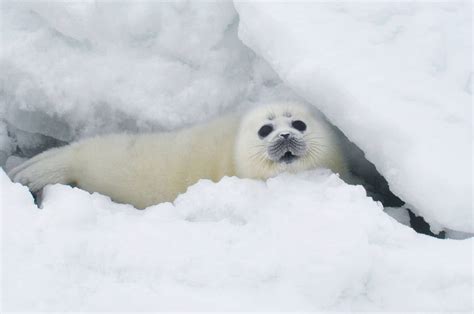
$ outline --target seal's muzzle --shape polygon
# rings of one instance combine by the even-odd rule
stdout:
[[[286,132],[282,132],[275,138],[268,148],[268,153],[269,157],[272,161],[279,162],[283,162],[288,164],[293,162],[303,155],[306,151],[306,145],[305,141],[301,138],[296,138],[292,133]]]

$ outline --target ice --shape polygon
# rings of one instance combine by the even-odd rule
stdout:
[[[66,186],[54,185],[45,189],[42,210],[37,209],[27,189],[19,184],[12,184],[5,174],[1,172],[3,245],[3,310],[30,311],[146,311],[169,310],[192,311],[229,310],[313,310],[472,311],[472,239],[463,241],[441,240],[418,234],[383,213],[381,205],[368,198],[361,186],[348,185],[329,171],[320,170],[294,175],[282,175],[266,182],[226,177],[217,183],[201,180],[173,203],[163,203],[139,212],[128,205],[114,204],[106,197]]]
[[[282,85],[274,71],[237,38],[238,16],[231,2],[208,3],[178,2],[158,2],[120,3],[93,1],[69,2],[50,1],[38,2],[17,2],[7,1],[2,3],[2,44],[0,64],[0,82],[2,89],[0,100],[0,111],[9,126],[12,140],[22,131],[38,138],[37,134],[56,139],[59,143],[38,140],[32,145],[18,148],[23,155],[32,156],[38,143],[43,149],[93,135],[120,131],[141,132],[175,128],[205,120],[227,110],[264,99],[292,97],[292,93]]]
[[[8,135],[7,127],[5,123],[2,121],[0,121],[0,165],[4,165],[7,159],[11,154],[13,149],[13,146],[10,138]]]
[[[424,217],[431,225],[433,230],[447,228],[472,233],[474,229],[473,219],[471,170],[472,166],[472,35],[471,31],[472,9],[470,2],[445,2],[441,3],[409,2],[326,3],[318,2],[301,4],[257,2],[235,2],[240,19],[238,36],[241,40],[270,64],[284,82],[294,89],[296,93],[316,106],[357,145],[365,152],[367,157],[388,181],[393,192],[408,203],[408,207]]]
[[[384,210],[386,213],[399,222],[407,226],[410,226],[410,219],[409,214],[406,208],[402,207],[385,207]]]

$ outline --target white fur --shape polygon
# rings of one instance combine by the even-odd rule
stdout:
[[[13,169],[9,174],[16,181],[28,185],[33,192],[53,183],[72,184],[91,192],[98,192],[111,197],[114,201],[131,204],[140,209],[161,202],[174,200],[177,195],[186,191],[187,187],[204,178],[217,181],[224,176],[235,176],[265,179],[284,171],[294,172],[319,167],[325,167],[337,172],[344,172],[345,166],[332,132],[323,119],[319,118],[304,106],[295,104],[274,105],[254,109],[242,117],[236,114],[226,116],[204,124],[173,132],[136,135],[120,134],[98,137],[81,141],[61,148],[52,149],[42,153]],[[306,132],[308,146],[318,145],[318,156],[305,156],[290,164],[277,163],[263,159],[266,145],[257,135],[258,129],[266,122],[269,112],[273,113],[276,132],[288,129],[292,119],[296,118],[306,121],[308,128]],[[292,118],[282,116],[287,112],[291,112]],[[255,159],[255,154],[263,156],[259,159]]]
[[[243,117],[236,140],[236,169],[238,176],[243,177],[265,179],[276,175],[282,172],[297,172],[317,168],[328,168],[342,175],[346,175],[346,164],[334,132],[324,119],[306,106],[290,103],[288,104],[275,104],[259,107]],[[301,120],[306,123],[307,129],[301,136],[307,144],[311,152],[291,164],[277,163],[270,160],[265,147],[261,144],[266,144],[281,133],[286,132],[298,133],[292,129],[291,122],[295,120]],[[264,139],[260,139],[257,135],[257,131],[264,123],[271,123],[275,128],[274,132]]]

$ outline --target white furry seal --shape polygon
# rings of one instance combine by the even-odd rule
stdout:
[[[234,176],[265,179],[285,171],[294,172],[320,167],[324,167],[343,174],[346,166],[334,133],[324,119],[303,104],[288,103],[266,105],[249,111],[242,116],[235,114],[228,115],[210,122],[174,132],[136,135],[120,134],[98,137],[85,140],[63,147],[49,150],[38,155],[13,169],[9,174],[14,181],[26,184],[34,193],[48,184],[58,183],[75,185],[90,192],[98,192],[111,197],[114,201],[131,204],[138,208],[144,208],[160,202],[171,201],[200,179],[210,179],[216,182],[224,176]]]

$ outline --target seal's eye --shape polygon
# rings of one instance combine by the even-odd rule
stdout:
[[[305,131],[307,126],[306,125],[303,121],[299,120],[297,120],[292,122],[292,127],[299,131]]]
[[[258,132],[258,135],[263,138],[269,135],[273,130],[273,129],[272,125],[268,125],[268,124],[261,127]]]

